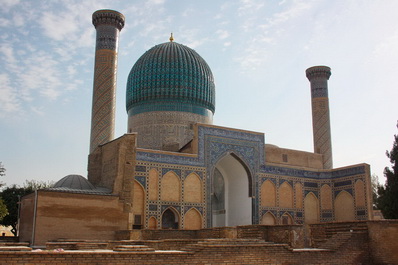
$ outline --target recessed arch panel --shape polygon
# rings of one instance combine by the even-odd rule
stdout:
[[[355,220],[355,214],[354,201],[352,195],[350,194],[346,191],[341,191],[337,196],[335,200],[334,207],[335,205],[335,220],[338,221],[351,221]]]
[[[261,220],[261,224],[264,225],[276,225],[276,219],[274,215],[270,212],[268,212],[262,216]]]
[[[149,200],[155,201],[158,200],[158,185],[159,187],[158,180],[158,172],[156,169],[152,168],[149,172],[148,181],[148,190]]]
[[[195,173],[191,173],[185,178],[184,185],[184,201],[187,202],[196,203],[200,203],[203,201],[202,190],[203,189],[202,182],[199,176]]]
[[[184,219],[184,229],[189,230],[198,230],[202,228],[202,217],[200,213],[194,208],[192,208],[185,214]]]
[[[331,210],[332,208],[332,191],[331,187],[327,184],[323,184],[320,191],[321,199],[321,206],[322,210]]]
[[[307,224],[318,223],[319,221],[319,203],[317,197],[314,195],[315,194],[311,192],[307,194],[304,200],[304,207],[305,223]]]
[[[161,184],[161,200],[164,201],[179,202],[181,197],[181,185],[179,177],[173,171],[169,171],[162,177]]]
[[[261,195],[261,206],[270,207],[275,207],[276,205],[276,188],[274,183],[269,180],[265,180],[261,186],[261,191],[260,189]]]
[[[286,181],[282,183],[279,188],[279,206],[282,208],[293,208],[293,189],[291,185]]]

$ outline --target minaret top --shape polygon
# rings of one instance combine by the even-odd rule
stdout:
[[[93,25],[97,28],[98,25],[102,25],[106,24],[108,25],[112,25],[116,27],[120,30],[124,27],[125,22],[125,18],[124,15],[119,12],[112,10],[98,10],[93,13],[92,17],[92,21]]]
[[[306,75],[310,82],[313,79],[324,78],[329,79],[331,75],[331,68],[326,66],[315,66],[308,68],[306,71]]]

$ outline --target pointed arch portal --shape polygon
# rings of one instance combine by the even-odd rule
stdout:
[[[178,229],[179,227],[179,218],[177,213],[175,212],[170,208],[169,208],[163,213],[162,218],[162,229]]]
[[[212,185],[212,194],[211,198],[212,202],[212,227],[248,225],[252,224],[252,191],[251,193],[252,185],[250,172],[245,164],[235,154],[229,154],[218,161],[213,172]]]

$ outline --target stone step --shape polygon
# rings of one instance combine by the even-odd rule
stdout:
[[[153,252],[156,250],[145,245],[118,245],[113,248],[113,251],[118,252]]]
[[[32,251],[32,248],[24,246],[0,246],[0,250],[1,252],[6,251],[11,251],[15,252],[15,251],[19,252],[24,251]]]

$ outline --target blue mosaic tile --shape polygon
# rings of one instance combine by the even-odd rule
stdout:
[[[145,189],[146,186],[146,177],[140,176],[135,176],[135,180],[139,182]]]
[[[345,191],[352,195],[353,195],[353,190],[350,188],[344,188],[346,189],[334,191],[334,197],[336,198],[340,192]]]
[[[324,213],[323,212],[321,216],[323,217],[321,218],[332,218],[333,217],[332,213],[328,212]]]
[[[161,212],[163,213],[166,209],[171,207],[175,209],[177,212],[181,214],[181,206],[169,204],[165,204],[167,205],[161,205]]]
[[[357,213],[357,215],[363,215],[361,216],[366,215],[366,211],[364,210],[358,210]]]
[[[174,169],[166,168],[162,168],[162,176],[163,176],[169,172],[171,171],[175,173],[178,177],[181,177],[181,169]]]
[[[136,166],[135,170],[138,172],[146,172],[146,166],[143,166],[139,165],[137,166]]]
[[[301,212],[296,212],[296,217],[303,217],[303,213]]]
[[[309,193],[313,193],[318,199],[318,191],[316,190],[305,190],[304,193],[304,197],[308,195]]]
[[[334,183],[334,187],[338,187],[350,185],[352,184],[352,181],[350,180],[345,180],[347,181],[336,182]]]
[[[158,208],[156,204],[149,204],[149,211],[157,211]]]
[[[304,182],[304,187],[308,187],[317,188],[318,187],[318,183],[310,182]]]

